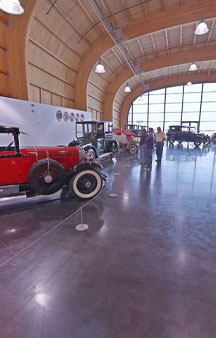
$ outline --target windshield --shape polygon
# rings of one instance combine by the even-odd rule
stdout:
[[[97,135],[96,134],[96,125],[92,123],[78,123],[77,122],[76,127],[77,138],[85,137],[89,137]]]
[[[3,133],[1,134],[0,135],[0,151],[2,152],[9,151],[7,152],[15,151],[14,136],[12,133],[8,134]]]

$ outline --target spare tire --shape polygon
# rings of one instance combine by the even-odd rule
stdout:
[[[58,191],[62,186],[64,182],[64,178],[65,171],[63,166],[58,162],[54,160],[50,159],[44,159],[46,160],[41,160],[33,164],[28,173],[28,183],[30,188],[33,192],[38,194],[47,195],[52,194]]]

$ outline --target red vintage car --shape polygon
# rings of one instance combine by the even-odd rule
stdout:
[[[44,195],[48,195],[56,192],[66,185],[68,185],[69,189],[77,196],[82,199],[86,199],[94,197],[100,190],[102,186],[103,180],[106,180],[106,176],[99,171],[102,167],[101,165],[91,161],[91,154],[86,153],[83,149],[76,145],[71,147],[62,146],[56,147],[30,147],[20,148],[19,139],[20,132],[19,128],[0,126],[0,197],[10,196],[14,196],[22,194],[26,194],[26,196],[32,196],[40,194]]]

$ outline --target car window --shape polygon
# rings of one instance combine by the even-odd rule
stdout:
[[[77,138],[91,136],[95,130],[94,125],[91,123],[77,123],[76,126],[77,134]]]
[[[4,133],[0,134],[0,152],[14,152],[15,150],[14,138],[13,134],[7,134]]]
[[[103,137],[104,135],[104,124],[102,123],[98,123],[97,126],[97,136],[99,137]]]

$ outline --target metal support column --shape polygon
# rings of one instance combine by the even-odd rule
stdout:
[[[182,101],[181,114],[181,119],[180,124],[182,124],[183,116],[183,112],[184,98],[184,91],[185,85],[183,85],[183,90],[182,97]]]
[[[166,102],[167,88],[165,88],[164,103],[164,110],[163,125],[163,132],[165,129],[165,122],[166,112],[165,114],[166,108]]]
[[[147,126],[149,129],[149,91],[148,93],[148,100],[147,113]]]
[[[202,83],[201,97],[200,102],[200,107],[199,116],[199,120],[197,128],[197,131],[199,134],[200,130],[200,126],[201,116],[202,108],[203,94],[204,83]]]

